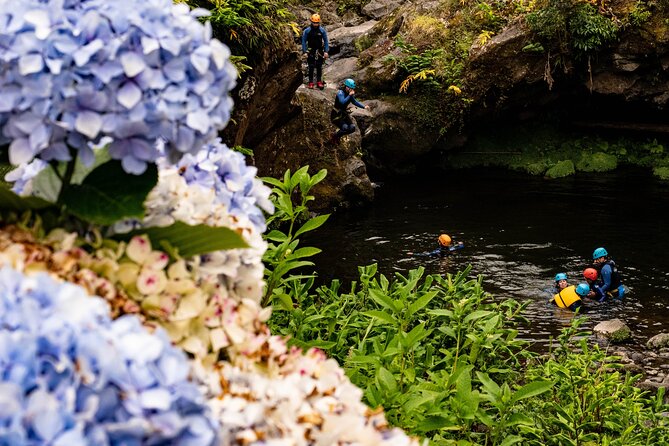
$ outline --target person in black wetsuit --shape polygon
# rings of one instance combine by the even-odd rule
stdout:
[[[435,250],[427,252],[417,253],[413,253],[409,252],[408,255],[423,256],[427,256],[431,257],[438,256],[443,257],[449,255],[458,250],[464,248],[464,242],[459,242],[453,243],[451,237],[446,234],[441,234],[438,238],[438,242],[439,246]]]
[[[339,143],[342,136],[355,132],[355,127],[347,109],[350,103],[360,108],[367,109],[368,107],[357,101],[354,96],[356,85],[354,80],[349,78],[344,81],[344,85],[339,90],[336,95],[330,117],[332,123],[340,129],[332,135],[331,142],[335,144]]]
[[[327,31],[321,25],[321,19],[318,13],[311,16],[311,25],[304,29],[302,36],[302,48],[303,56],[307,58],[308,68],[308,88],[314,88],[314,70],[316,73],[316,85],[321,91],[324,87],[322,80],[322,68],[324,60],[328,58],[329,46]]]
[[[623,284],[617,267],[614,261],[610,259],[607,250],[601,246],[593,251],[593,258],[594,268],[598,270],[599,280],[597,284],[600,294],[600,301],[604,300],[608,297],[623,299],[625,292],[625,288]]]

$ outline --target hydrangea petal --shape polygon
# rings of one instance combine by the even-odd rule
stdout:
[[[126,82],[121,88],[118,93],[117,99],[120,104],[126,108],[129,109],[133,107],[138,104],[142,97],[142,92],[140,88],[133,82]]]
[[[77,116],[75,123],[75,129],[84,135],[92,139],[96,138],[102,128],[102,120],[101,116],[97,113],[90,111],[81,111]]]

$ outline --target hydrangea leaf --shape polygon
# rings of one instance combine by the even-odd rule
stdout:
[[[33,195],[54,203],[56,202],[61,188],[61,181],[55,173],[52,168],[48,167],[41,172],[32,180]],[[85,177],[101,165],[110,161],[111,157],[106,149],[95,150],[95,162],[90,166],[86,166],[82,163],[80,158],[77,158],[74,173],[72,179],[72,183],[77,184],[81,184]],[[67,163],[61,161],[57,168],[61,176],[65,173]]]
[[[144,202],[148,194],[157,183],[158,175],[156,165],[150,164],[142,175],[130,175],[126,174],[119,161],[109,161],[93,170],[83,181],[80,185],[74,184],[69,186],[63,193],[63,202],[70,213],[86,221],[97,224],[110,225],[125,218],[143,218],[145,210]]]
[[[225,227],[212,227],[205,225],[191,225],[181,222],[175,222],[174,224],[164,227],[157,227],[145,228],[122,235],[123,239],[129,239],[138,234],[146,234],[150,239],[153,246],[160,246],[162,242],[168,242],[170,246],[177,249],[180,256],[185,258],[216,251],[229,249],[248,248],[248,246],[240,234],[233,230]]]
[[[7,184],[3,182],[0,186],[0,209],[7,209],[21,211],[28,210],[43,209],[52,205],[53,204],[36,197],[22,197],[11,191]]]

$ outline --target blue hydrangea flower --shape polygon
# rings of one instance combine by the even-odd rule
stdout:
[[[10,161],[15,165],[27,163],[36,157],[46,160],[70,160],[72,150],[87,164],[94,160],[89,142],[96,143],[105,136],[113,140],[109,149],[112,158],[121,160],[127,172],[138,174],[159,156],[155,141],[164,140],[167,157],[176,162],[183,153],[193,153],[212,140],[229,119],[232,102],[228,94],[234,86],[236,74],[229,60],[229,50],[211,35],[211,25],[198,22],[197,17],[207,13],[167,0],[0,0],[0,145],[9,144]]]
[[[252,166],[247,166],[244,156],[240,153],[229,148],[218,139],[207,145],[198,154],[184,156],[178,164],[180,173],[186,180],[188,184],[198,184],[206,188],[215,190],[218,202],[226,206],[230,214],[240,217],[248,217],[261,234],[266,228],[266,222],[262,210],[272,214],[275,210],[269,198],[271,190],[256,177],[257,169]]]
[[[172,346],[162,329],[151,335],[141,325],[137,318],[126,316],[111,322],[106,304],[102,299],[88,297],[84,290],[72,284],[59,283],[46,275],[28,277],[9,268],[0,270],[0,444],[72,446],[87,445],[210,445],[216,442],[217,429],[196,386],[188,380],[189,366],[183,353]]]
[[[48,163],[39,159],[34,159],[33,161],[27,164],[23,164],[5,175],[4,180],[13,184],[12,191],[19,195],[29,195],[32,189],[31,180],[37,176],[40,172],[48,166]]]

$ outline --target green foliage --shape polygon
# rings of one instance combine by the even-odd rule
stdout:
[[[99,166],[86,176],[81,184],[69,184],[65,182],[58,199],[66,208],[68,212],[85,221],[102,225],[109,225],[126,218],[140,218],[144,216],[144,202],[148,194],[158,182],[158,168],[153,164],[149,164],[145,172],[140,175],[130,175],[125,173],[119,161],[109,161]]]
[[[373,406],[383,406],[391,423],[433,439],[436,444],[446,444],[447,438],[480,442],[501,441],[520,420],[516,405],[521,401],[547,391],[552,384],[546,379],[517,386],[518,368],[529,354],[523,350],[524,342],[517,339],[517,332],[513,327],[525,306],[511,300],[496,303],[482,288],[480,279],[468,279],[469,269],[455,275],[425,275],[422,268],[410,271],[406,276],[396,273],[393,281],[378,273],[376,265],[359,268],[360,280],[352,283],[349,292],[343,292],[338,280],[317,289],[315,294],[301,288],[294,308],[277,309],[270,321],[273,332],[291,336],[295,344],[306,347],[317,346],[341,362],[352,381],[363,389],[366,401]],[[503,382],[501,387],[494,380]]]
[[[288,30],[294,17],[287,8],[287,2],[283,0],[179,0],[194,8],[205,8],[212,14],[204,19],[211,22],[216,37],[228,45],[235,56],[243,56],[252,61],[260,56],[263,48],[274,48],[282,39],[281,35]],[[243,61],[238,59],[238,63]]]
[[[591,154],[586,152],[582,152],[580,159],[576,165],[576,170],[587,172],[603,172],[613,170],[617,167],[618,161],[617,156],[615,155],[602,152],[596,152]]]
[[[273,187],[271,199],[275,206],[275,212],[267,221],[272,230],[264,236],[268,243],[268,248],[263,258],[266,269],[265,273],[266,289],[262,304],[265,306],[275,301],[288,308],[292,308],[292,299],[287,292],[294,286],[301,286],[297,282],[310,276],[288,274],[293,270],[309,266],[313,266],[313,262],[306,259],[317,254],[322,250],[311,247],[298,247],[300,241],[298,237],[319,227],[327,220],[329,214],[308,219],[308,209],[307,204],[314,199],[314,195],[309,195],[310,190],[327,176],[327,171],[323,169],[313,176],[308,174],[308,166],[304,166],[291,175],[290,169],[286,171],[282,180],[271,178],[262,178],[267,183]]]
[[[531,29],[548,44],[557,44],[561,51],[565,52],[571,49],[577,58],[585,57],[597,51],[615,39],[620,28],[615,17],[608,17],[604,15],[593,4],[579,0],[544,0],[537,9],[526,16],[526,20]]]
[[[191,225],[181,222],[175,222],[174,224],[164,227],[152,227],[139,230],[117,237],[128,240],[135,235],[146,234],[154,246],[162,246],[165,251],[175,254],[182,258],[186,258],[215,251],[228,249],[247,248],[248,246],[241,236],[233,230],[225,227],[213,227],[205,225]]]
[[[657,167],[653,169],[653,174],[663,180],[669,180],[669,167]]]
[[[560,178],[573,175],[575,172],[575,167],[573,161],[569,160],[561,160],[551,167],[545,172],[545,176],[549,178]]]
[[[666,444],[669,440],[668,420],[658,414],[667,407],[662,402],[664,392],[660,391],[655,399],[647,396],[634,386],[639,377],[619,372],[622,368],[617,358],[609,356],[597,346],[591,347],[583,335],[588,333],[577,333],[584,319],[576,319],[571,328],[565,330],[559,338],[559,345],[551,355],[542,358],[526,370],[526,376],[532,380],[549,379],[556,383],[545,397],[529,401],[528,410],[541,415],[536,426],[532,429],[520,428],[529,445],[539,444],[553,446],[588,444],[599,445],[635,445]]]

